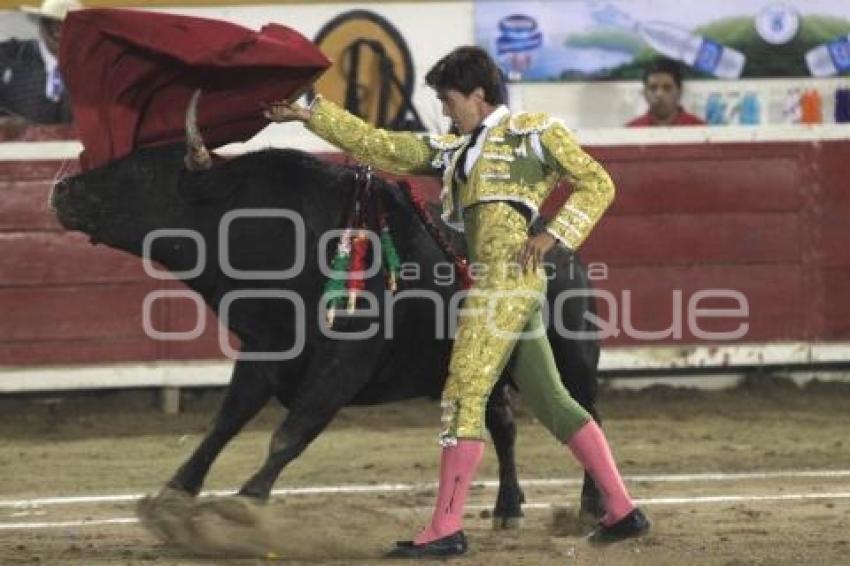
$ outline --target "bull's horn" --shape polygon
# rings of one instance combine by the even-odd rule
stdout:
[[[209,152],[205,146],[200,130],[197,124],[197,109],[202,90],[198,89],[193,94],[187,108],[185,122],[185,128],[187,148],[187,152],[184,161],[187,168],[191,170],[203,170],[208,169],[212,166],[212,162]]]

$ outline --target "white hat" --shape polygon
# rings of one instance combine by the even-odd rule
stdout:
[[[41,7],[25,6],[19,8],[24,12],[31,15],[42,18],[46,18],[60,21],[64,20],[66,15],[69,11],[79,9],[83,7],[81,3],[77,0],[43,0]]]

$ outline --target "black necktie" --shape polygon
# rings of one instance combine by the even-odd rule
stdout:
[[[456,163],[457,171],[457,176],[459,180],[465,183],[467,181],[466,166],[466,160],[469,149],[475,145],[477,141],[477,139],[484,130],[483,122],[473,130],[469,141],[463,149]]]

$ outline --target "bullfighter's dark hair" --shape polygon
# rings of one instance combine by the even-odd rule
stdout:
[[[643,83],[647,85],[650,75],[657,74],[667,74],[671,76],[679,89],[681,90],[683,78],[682,73],[682,68],[678,62],[664,58],[656,58],[648,63],[643,72]]]
[[[464,46],[455,49],[438,61],[428,72],[425,78],[426,84],[438,91],[452,89],[468,95],[479,86],[483,89],[485,101],[492,105],[500,105],[506,102],[505,90],[502,73],[497,65],[486,51],[476,46]]]

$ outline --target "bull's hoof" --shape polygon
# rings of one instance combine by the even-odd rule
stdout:
[[[261,514],[261,510],[263,506],[262,502],[250,498],[239,496],[216,498],[197,503],[197,510],[198,514],[211,514],[218,515],[227,522],[247,526],[254,526],[261,522],[262,518]]]
[[[492,519],[492,526],[493,530],[516,530],[522,528],[524,520],[523,516],[507,517],[494,515]]]
[[[156,496],[147,496],[138,501],[136,512],[141,524],[161,542],[180,546],[191,549],[192,534],[186,528],[187,519],[191,516],[194,503],[193,496],[184,491],[166,487]]]
[[[206,555],[266,558],[274,551],[280,535],[268,521],[267,512],[260,504],[243,497],[234,497],[216,498],[198,503],[190,519],[191,528],[195,535],[194,544]]]

